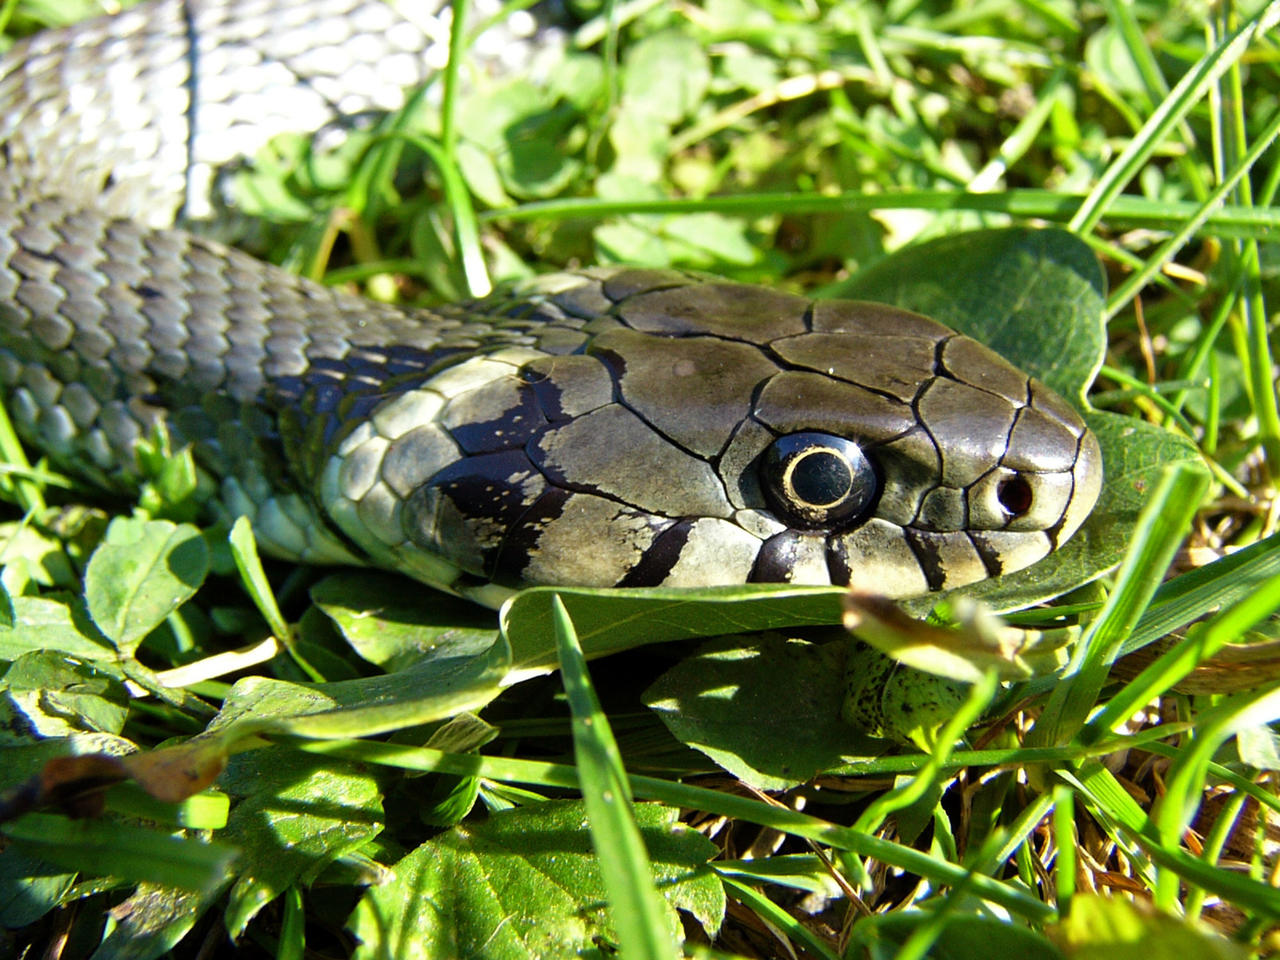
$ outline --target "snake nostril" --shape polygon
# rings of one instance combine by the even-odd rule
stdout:
[[[1033,492],[1030,484],[1024,478],[1015,476],[1001,482],[997,489],[997,497],[1000,504],[1011,517],[1018,517],[1027,513],[1031,508],[1033,501]]]

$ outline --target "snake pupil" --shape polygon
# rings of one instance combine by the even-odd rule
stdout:
[[[850,464],[835,452],[821,449],[798,456],[794,461],[789,474],[791,488],[797,501],[816,507],[830,507],[837,504],[849,493],[853,479],[850,470]]]
[[[818,432],[803,432],[780,437],[767,450],[761,462],[762,487],[771,506],[780,518],[794,526],[806,528],[830,528],[848,526],[866,514],[879,492],[879,480],[876,470],[857,444],[845,438]]]
[[[997,497],[1002,507],[1013,517],[1022,516],[1030,510],[1033,502],[1033,494],[1030,484],[1021,477],[1014,477],[999,483],[997,490]]]

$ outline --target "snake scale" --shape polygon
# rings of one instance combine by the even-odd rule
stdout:
[[[17,44],[0,69],[0,389],[20,436],[61,466],[113,491],[138,483],[135,447],[162,426],[217,482],[214,510],[249,517],[266,551],[305,562],[375,564],[493,606],[521,585],[696,586],[752,582],[835,583],[899,597],[961,585],[1029,565],[1067,541],[1092,509],[1102,481],[1099,445],[1069,404],[980,344],[924,317],[878,304],[818,300],[676,271],[606,267],[551,274],[476,301],[425,310],[372,302],[300,278],[189,231],[209,214],[220,170],[258,148],[279,125],[316,130],[343,114],[398,107],[404,88],[431,77],[447,44],[447,25],[435,14],[402,15],[377,0],[160,0]],[[498,45],[478,61],[490,69],[521,44]]]

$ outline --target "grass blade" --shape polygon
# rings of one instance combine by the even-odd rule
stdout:
[[[972,893],[1034,922],[1050,922],[1056,915],[1054,908],[1022,889],[898,843],[865,834],[804,813],[713,790],[649,777],[630,777],[636,796],[676,806],[687,807],[751,822],[885,863],[925,878],[937,886],[955,886],[967,882]],[[315,741],[281,737],[281,741],[303,751],[416,770],[442,772],[551,787],[576,788],[580,783],[577,770],[573,766],[514,759],[448,753],[434,749],[358,740]]]
[[[148,882],[191,890],[212,891],[222,883],[235,856],[233,848],[174,836],[152,829],[105,820],[74,820],[46,813],[30,813],[3,826],[3,834],[45,860],[79,871],[137,882]]]
[[[296,647],[293,631],[280,609],[262,565],[249,519],[241,515],[234,523],[228,538],[233,558],[246,591],[276,637],[301,670],[314,682],[324,682],[324,676],[305,660]]]
[[[1082,639],[1063,680],[1053,689],[1046,707],[1026,739],[1029,747],[1067,742],[1080,729],[1093,706],[1122,643],[1147,608],[1186,531],[1207,487],[1208,477],[1201,466],[1182,463],[1164,471],[1136,525],[1132,541],[1117,576],[1116,585],[1099,616]]]
[[[594,844],[609,897],[611,914],[626,957],[654,960],[676,956],[664,904],[653,884],[651,863],[633,813],[631,788],[611,728],[595,694],[573,623],[558,596],[553,601],[555,630],[564,686],[573,718],[572,726],[577,770]]]
[[[1274,0],[1256,15],[1229,35],[1184,75],[1108,169],[1104,172],[1068,224],[1068,228],[1080,234],[1090,232],[1107,212],[1112,202],[1141,170],[1167,136],[1208,93],[1218,78],[1239,59],[1250,46],[1280,21],[1280,3]]]

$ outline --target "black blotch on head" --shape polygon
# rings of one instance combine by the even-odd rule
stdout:
[[[620,587],[644,587],[660,585],[671,572],[678,561],[687,542],[692,526],[692,521],[680,521],[658,535],[642,555],[640,559],[616,585]]]
[[[941,557],[939,540],[937,536],[905,527],[904,531],[908,544],[915,555],[927,582],[930,591],[940,591],[946,580],[946,571]]]
[[[797,559],[801,536],[794,531],[784,531],[763,542],[747,581],[755,583],[782,583],[789,582]]]

